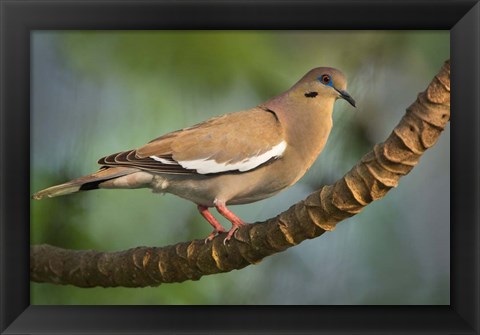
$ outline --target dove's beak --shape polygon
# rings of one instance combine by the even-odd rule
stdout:
[[[339,93],[340,97],[348,102],[354,107],[356,107],[356,103],[354,99],[351,97],[349,93],[344,90],[335,90]]]

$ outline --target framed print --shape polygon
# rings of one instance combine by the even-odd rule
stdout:
[[[391,332],[478,333],[478,211],[478,161],[479,5],[476,1],[403,3],[337,2],[102,2],[3,2],[2,7],[2,173],[1,177],[2,277],[1,329],[4,334],[59,332],[95,333],[248,332]],[[326,144],[319,159],[312,158],[304,178],[274,198],[227,209],[217,197],[206,205],[189,194],[202,188],[197,180],[217,180],[218,174],[229,175],[213,187],[256,189],[250,178],[230,183],[244,173],[266,169],[260,180],[273,180],[244,198],[260,200],[279,190],[264,191],[274,182],[291,184],[275,163],[285,161],[292,147],[304,159],[307,146],[296,144],[294,134],[306,137],[308,128],[319,117],[295,119],[278,136],[287,149],[274,146],[264,152],[255,146],[278,133],[267,125],[257,139],[247,132],[263,120],[256,115],[251,124],[244,118],[218,127],[218,120],[200,122],[225,113],[253,109],[284,125],[290,114],[297,116],[313,102],[322,111],[333,113],[333,128],[326,130],[320,121],[311,136]],[[376,172],[391,137],[422,159],[403,159],[404,173],[398,163],[385,165],[394,176],[410,173],[399,182]],[[183,136],[185,152],[210,150],[209,135],[192,134],[195,141],[188,142],[186,133],[213,126],[226,143],[213,154],[181,156],[179,143],[168,142],[171,136]],[[137,186],[136,181],[154,177],[151,167],[160,165],[176,176],[158,183],[157,193],[183,178],[194,178],[162,197]],[[214,207],[234,224],[236,219],[257,223],[227,235],[217,228],[204,207]],[[416,95],[433,82],[425,94],[418,97],[418,108],[449,106],[450,68],[452,85],[451,108],[433,119],[416,112]],[[168,150],[139,156],[147,142],[181,128],[167,136]],[[244,153],[250,145],[256,148],[252,157],[218,159],[236,142]],[[60,189],[80,193],[38,201],[33,199],[58,195],[50,187],[84,176],[88,178]],[[411,144],[399,133],[419,131],[419,140]],[[96,160],[103,158],[101,174],[115,172],[98,180]],[[368,171],[376,180],[355,183]],[[112,186],[136,190],[95,190]],[[416,152],[420,141],[427,153]],[[330,202],[343,211],[332,212]],[[220,221],[228,233],[230,222]],[[362,194],[362,187],[369,190],[367,200]],[[221,171],[231,165],[237,170]]]

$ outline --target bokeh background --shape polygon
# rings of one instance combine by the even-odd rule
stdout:
[[[31,192],[95,171],[97,159],[108,154],[139,146],[164,133],[191,125],[213,116],[249,108],[287,89],[311,68],[319,66],[338,67],[349,77],[349,93],[358,101],[356,110],[343,101],[336,102],[333,130],[325,149],[315,164],[295,186],[272,198],[232,209],[248,223],[273,217],[324,184],[332,182],[344,175],[376,143],[384,140],[416,97],[428,84],[449,56],[449,32],[445,31],[137,31],[34,31],[31,40]],[[381,200],[370,205],[361,213],[339,224],[335,230],[241,270],[204,277],[200,280],[149,288],[81,288],[31,283],[31,304],[449,304],[450,164],[449,125],[438,143],[423,156],[418,166]],[[64,248],[115,251],[140,246],[162,246],[207,236],[212,229],[197,213],[195,205],[171,195],[159,196],[144,190],[102,190],[31,202],[31,244],[47,243]]]

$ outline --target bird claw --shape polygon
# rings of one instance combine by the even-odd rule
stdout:
[[[237,225],[233,225],[231,229],[229,231],[226,238],[224,239],[223,244],[226,245],[226,243],[230,241],[234,234],[241,226],[246,225],[243,222],[242,223]]]
[[[227,242],[229,242],[230,238],[228,238],[228,235],[223,241],[223,245],[226,246]]]
[[[223,245],[226,246],[227,242],[229,242],[231,238],[231,236],[229,237],[228,235],[223,241]]]
[[[231,239],[234,234],[241,226],[245,225],[245,223],[227,208],[224,202],[221,202],[215,199],[214,203],[217,210],[220,214],[229,220],[232,224],[232,226],[223,242],[224,246]],[[203,241],[206,243],[213,240],[218,234],[226,232],[224,228],[213,216],[208,210],[208,207],[202,205],[198,205],[197,207],[200,213],[214,228],[213,232]]]
[[[223,229],[214,229],[208,236],[204,241],[205,245],[208,242],[212,241],[216,236],[222,233],[226,232],[226,230],[222,228]]]

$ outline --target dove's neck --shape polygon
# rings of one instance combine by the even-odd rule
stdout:
[[[332,127],[332,116],[335,99],[328,97],[323,99],[319,96],[310,98],[305,97],[303,93],[296,91],[289,91],[282,95],[274,98],[264,104],[264,106],[274,111],[278,118],[285,128],[288,146],[300,154],[301,158],[309,166],[314,162],[324,147],[326,143]]]

